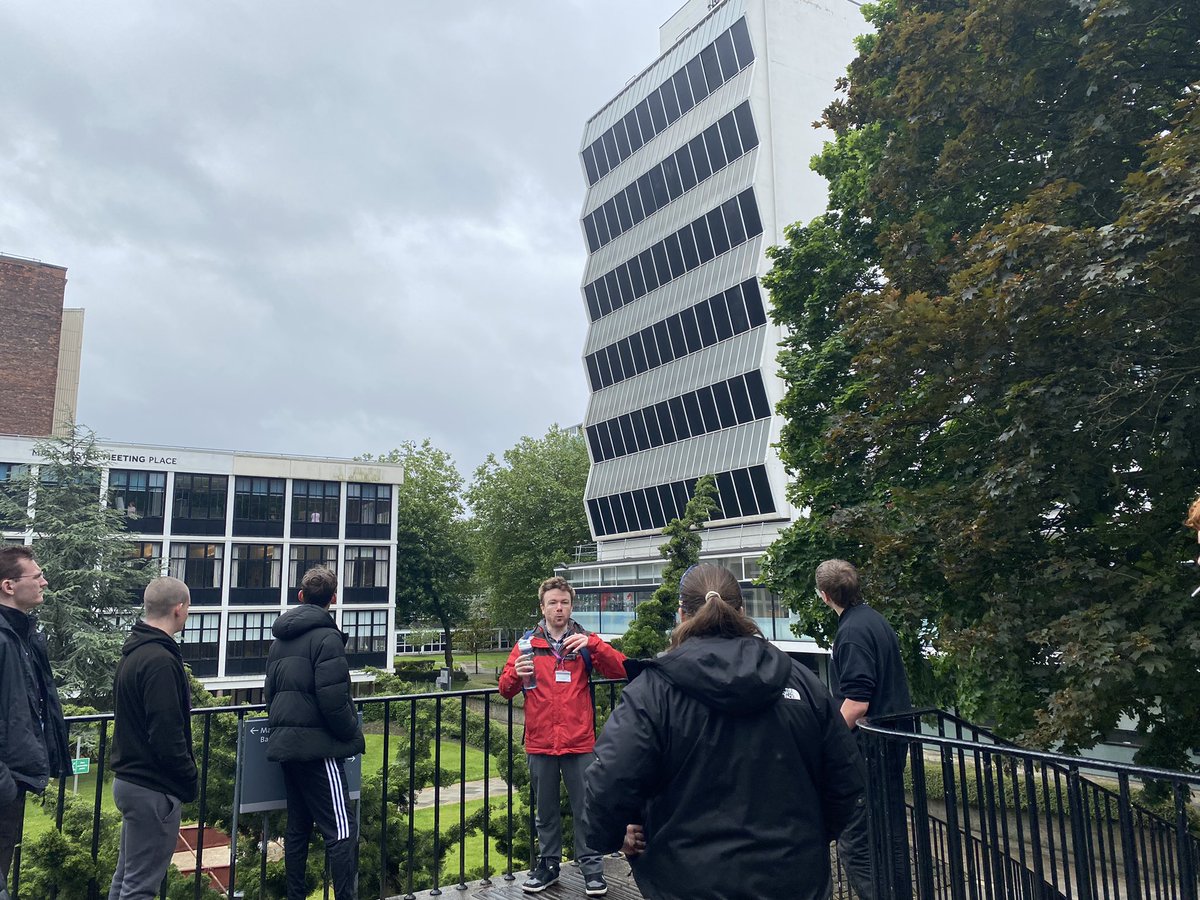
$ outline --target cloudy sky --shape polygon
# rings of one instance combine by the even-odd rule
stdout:
[[[526,435],[581,421],[587,396],[580,358],[586,320],[578,293],[585,253],[577,224],[584,187],[577,154],[585,120],[658,54],[657,29],[683,0],[374,0],[343,4],[269,0],[191,3],[6,0],[0,7],[0,251],[67,267],[66,306],[87,309],[78,419],[112,441],[347,457],[429,437],[467,471]]]

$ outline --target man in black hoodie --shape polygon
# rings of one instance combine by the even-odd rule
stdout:
[[[7,883],[8,873],[23,819],[26,792],[43,793],[49,779],[69,773],[67,731],[49,663],[44,635],[37,630],[33,611],[44,602],[47,582],[29,546],[11,546],[0,549],[0,720],[5,726],[0,728],[0,900],[8,900]]]
[[[108,896],[110,900],[149,900],[156,896],[177,844],[182,804],[196,799],[197,771],[192,750],[190,686],[175,635],[183,630],[189,612],[190,594],[186,585],[176,578],[162,577],[152,580],[145,590],[143,619],[134,625],[123,648],[114,683],[115,724],[111,761],[114,802],[122,814],[119,856]]]
[[[345,759],[364,751],[365,744],[352,697],[344,634],[338,629],[328,610],[336,600],[336,575],[326,567],[314,567],[303,576],[299,598],[302,605],[281,616],[272,627],[275,639],[268,656],[265,690],[269,721],[268,759],[282,764],[287,795],[287,825],[285,835],[285,865],[288,900],[306,900],[306,873],[309,843],[314,823],[324,838],[336,900],[354,900],[357,880],[356,829],[348,798]]]

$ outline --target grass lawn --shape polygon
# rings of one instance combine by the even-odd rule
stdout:
[[[483,866],[484,835],[477,833],[468,837],[464,844],[465,862],[464,868],[467,872]],[[456,846],[443,864],[443,885],[457,883],[460,865],[459,858],[460,849]],[[507,856],[499,853],[494,840],[490,846],[488,863],[493,875],[504,872],[507,867]],[[439,824],[442,831],[458,823],[461,806],[457,805],[441,807]],[[414,822],[417,828],[431,830],[434,822],[434,809],[428,808],[415,811]],[[507,798],[491,798],[493,813],[498,817],[503,816],[506,806]],[[468,816],[482,808],[483,800],[476,800],[466,803],[466,815]],[[524,814],[524,805],[519,803],[519,798],[514,795],[514,801],[518,814]],[[514,858],[513,865],[518,870],[525,868],[525,862]]]
[[[478,655],[479,667],[484,670],[497,669],[503,667],[511,651],[504,650],[502,651],[481,651]],[[439,665],[444,665],[444,654],[404,654],[395,658],[404,661],[433,661]],[[477,655],[463,651],[455,651],[454,658],[456,666],[466,664],[473,669]]]
[[[441,768],[450,773],[450,777],[442,784],[458,783],[461,765],[461,744],[457,741],[445,739],[441,741]],[[368,771],[379,772],[382,766],[383,756],[383,735],[369,733],[365,735],[367,751],[364,764]],[[465,780],[470,781],[481,780],[484,776],[484,753],[475,747],[467,746]],[[399,744],[395,739],[388,749],[394,758]],[[497,775],[495,761],[491,765],[491,776]],[[429,756],[432,760],[432,744]],[[407,765],[407,757],[402,761]],[[397,737],[394,731],[393,740]]]

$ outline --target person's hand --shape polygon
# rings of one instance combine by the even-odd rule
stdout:
[[[533,674],[534,670],[534,660],[532,654],[520,654],[514,664],[514,668],[517,674],[523,677]]]
[[[589,637],[587,634],[576,633],[569,636],[563,641],[563,648],[566,653],[576,653],[587,646]]]
[[[646,838],[643,826],[639,824],[628,824],[624,840],[621,850],[627,858],[632,858],[637,856],[644,852],[646,848]]]

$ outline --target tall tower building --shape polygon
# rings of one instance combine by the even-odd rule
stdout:
[[[703,556],[733,568],[749,589],[761,553],[795,514],[785,495],[785,474],[776,450],[782,423],[774,411],[784,389],[775,372],[781,329],[770,321],[760,279],[770,268],[765,248],[784,242],[784,227],[823,212],[826,183],[809,169],[809,160],[830,135],[813,128],[854,54],[853,38],[867,29],[857,4],[848,0],[690,0],[660,28],[661,55],[587,122],[580,152],[587,188],[580,222],[589,253],[581,290],[590,325],[583,354],[591,395],[584,424],[592,462],[586,494],[587,513],[597,546],[595,562],[571,566],[571,577],[580,590],[579,617],[606,634],[622,633],[635,605],[658,583],[662,526],[681,514],[699,476],[714,474],[719,492],[719,510],[704,536]],[[788,614],[762,589],[752,589],[748,604],[769,637],[789,644]]]

